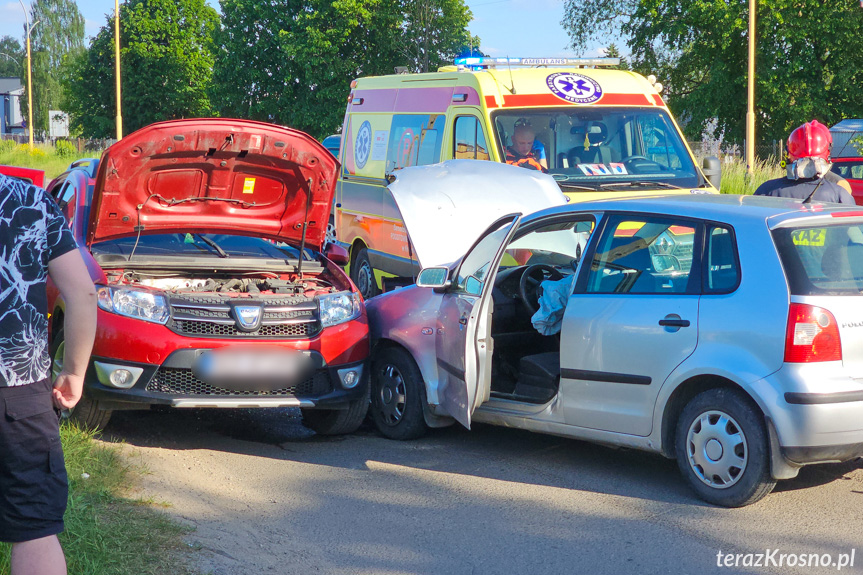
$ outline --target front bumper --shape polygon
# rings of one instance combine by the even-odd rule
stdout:
[[[86,392],[89,397],[98,401],[107,409],[141,409],[154,405],[182,408],[242,408],[267,407],[346,408],[350,402],[366,396],[369,376],[367,361],[354,362],[338,365],[327,365],[320,353],[311,352],[313,370],[305,380],[288,382],[276,389],[256,390],[245,388],[229,389],[208,384],[197,377],[192,370],[195,359],[203,350],[185,349],[175,351],[160,365],[130,362],[113,358],[92,357],[86,379]],[[134,385],[128,389],[120,389],[110,384],[107,376],[113,369],[125,369],[138,375]],[[343,383],[345,374],[351,371],[358,374],[358,381],[350,387]]]

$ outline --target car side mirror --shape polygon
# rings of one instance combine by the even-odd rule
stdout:
[[[341,246],[333,243],[328,243],[324,250],[324,256],[337,265],[344,266],[349,263],[349,254],[347,250]]]
[[[721,161],[716,157],[714,156],[704,157],[702,164],[702,170],[707,180],[718,190],[720,189],[721,181]]]
[[[445,289],[450,286],[449,273],[449,268],[442,266],[440,267],[433,267],[422,269],[417,277],[416,286],[421,287],[434,288],[436,291]]]

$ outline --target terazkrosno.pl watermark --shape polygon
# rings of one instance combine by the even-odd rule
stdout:
[[[782,552],[778,549],[765,549],[764,552],[748,553],[724,553],[720,550],[717,554],[717,567],[779,567],[828,568],[840,571],[844,568],[851,568],[855,567],[856,549],[851,549],[849,553],[830,554],[806,553],[788,553]]]

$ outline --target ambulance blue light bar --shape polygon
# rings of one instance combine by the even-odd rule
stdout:
[[[462,57],[454,59],[454,64],[458,66],[473,67],[481,66],[485,67],[506,66],[615,66],[620,65],[620,58],[518,58],[468,57]]]

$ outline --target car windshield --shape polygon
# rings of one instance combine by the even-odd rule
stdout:
[[[863,180],[863,160],[856,160],[852,161],[840,161],[834,162],[831,168],[833,172],[846,179]]]
[[[559,109],[500,111],[494,117],[494,126],[501,157],[517,158],[528,152],[518,148],[519,143],[533,138],[532,155],[564,186],[615,189],[638,187],[696,187],[704,183],[671,119],[664,110],[643,108],[599,108],[572,107]]]
[[[858,295],[863,289],[863,224],[849,223],[850,224],[807,227],[779,228],[772,232],[789,284],[792,295]]]
[[[141,235],[135,248],[136,237],[128,237],[96,243],[92,248],[93,254],[130,256],[133,251],[136,256],[183,257],[226,258],[235,257],[298,260],[299,249],[284,243],[275,243],[265,239],[247,236],[215,234],[179,233]],[[307,250],[305,260],[312,259]]]

